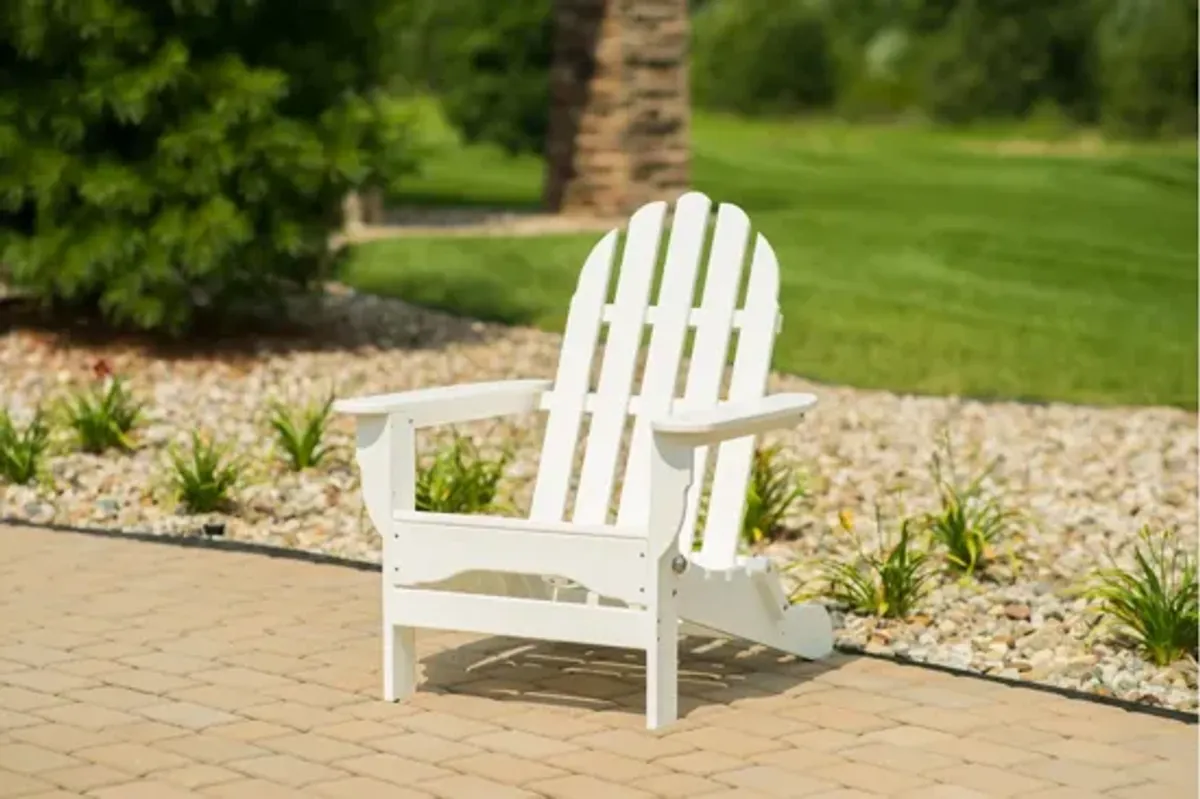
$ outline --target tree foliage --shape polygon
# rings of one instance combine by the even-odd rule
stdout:
[[[407,107],[379,92],[388,50],[393,45],[397,0],[6,0],[0,6],[0,266],[9,280],[52,302],[101,311],[113,322],[180,332],[206,311],[228,312],[279,296],[282,290],[311,285],[329,263],[328,235],[338,222],[341,198],[352,187],[391,180],[413,165],[413,127]]]
[[[837,110],[850,115],[890,116],[916,112],[938,122],[963,123],[984,119],[1019,119],[1051,110],[1079,124],[1102,123],[1122,136],[1185,132],[1195,128],[1197,85],[1197,0],[776,0],[708,0],[694,14],[695,65],[693,81],[700,104],[740,111],[786,111]]]
[[[549,75],[553,51],[552,0],[520,0],[516,2],[496,2],[492,0],[412,0],[396,52],[396,73],[409,88],[438,94],[447,117],[467,140],[493,143],[512,153],[543,152],[548,125]]]
[[[739,0],[735,3],[714,2],[695,20],[692,81],[695,101],[702,106],[745,113],[809,110],[827,107],[833,102],[835,73],[829,26],[819,11],[808,4],[781,2],[777,0]]]
[[[1096,43],[1103,124],[1118,133],[1143,136],[1164,132],[1179,133],[1193,131],[1196,125],[1197,71],[1197,0],[1111,0],[1103,5]]]

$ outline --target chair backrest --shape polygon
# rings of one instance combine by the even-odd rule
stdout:
[[[571,521],[624,526],[642,524],[648,514],[649,419],[673,411],[708,408],[724,400],[745,400],[763,397],[779,320],[777,258],[764,237],[758,234],[745,278],[750,222],[740,207],[722,203],[711,226],[712,202],[695,191],[678,198],[660,271],[659,257],[668,207],[664,201],[646,204],[630,218],[616,281],[611,278],[619,241],[616,229],[604,236],[587,258],[571,302],[555,383],[542,404],[549,414],[531,512],[532,519],[564,521],[584,419],[588,422]],[[712,568],[734,564],[754,446],[753,437],[720,444],[712,477],[701,558]],[[709,452],[697,452],[696,471],[679,546],[687,553],[694,539],[700,496],[708,474]],[[635,381],[645,327],[651,330],[640,384]],[[698,306],[693,305],[705,250],[709,256]],[[613,519],[614,485],[622,466],[624,477]],[[731,374],[725,379],[734,329],[738,334]],[[597,378],[593,368],[595,353],[602,344],[603,354]],[[621,444],[628,423],[633,429],[627,452]],[[656,303],[651,306],[651,293],[656,276],[660,279]]]

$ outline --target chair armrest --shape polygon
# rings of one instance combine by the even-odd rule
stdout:
[[[415,390],[406,392],[356,397],[338,400],[332,405],[335,412],[358,416],[375,416],[399,414],[409,418],[415,428],[459,423],[539,410],[540,396],[552,386],[549,380],[531,379],[472,383]]]
[[[714,408],[668,416],[652,421],[651,426],[656,438],[688,446],[697,447],[757,434],[770,430],[795,426],[807,411],[816,405],[818,399],[812,394],[789,393],[774,395],[751,401],[724,403]]]

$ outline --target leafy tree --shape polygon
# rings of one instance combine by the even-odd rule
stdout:
[[[207,312],[226,312],[278,298],[285,289],[312,285],[330,263],[328,235],[338,222],[341,198],[353,187],[391,181],[414,164],[415,131],[407,106],[378,91],[402,0],[6,0],[0,4],[0,261],[10,280],[49,301],[101,312],[115,323],[179,332]]]
[[[1197,101],[1197,0],[1106,0],[1100,3],[1102,11],[1096,36],[1101,97],[1101,115],[1106,127],[1120,134],[1142,136],[1169,133],[1194,132],[1196,125]]]
[[[1062,115],[1080,124],[1101,121],[1120,136],[1190,132],[1196,125],[1197,67],[1197,0],[733,0],[705,0],[693,13],[694,46],[693,83],[698,105],[751,113],[833,109],[852,116],[889,115],[916,110],[935,120],[952,123]]]
[[[553,53],[552,0],[520,0],[514,3],[491,0],[417,0],[409,7],[396,56],[397,71],[408,87],[437,93],[447,117],[468,141],[493,143],[512,153],[544,152],[549,116],[549,76]]]
[[[697,103],[705,107],[748,113],[794,112],[829,107],[834,97],[835,75],[828,17],[807,0],[714,0],[693,16],[694,56],[692,66],[692,87]]]
[[[934,118],[956,123],[987,117],[1015,118],[1023,115],[1033,107],[1049,69],[1049,29],[1046,18],[1047,0],[1007,0],[989,3],[981,0],[962,0],[948,16],[944,25],[927,37],[928,63],[926,72],[925,105]]]

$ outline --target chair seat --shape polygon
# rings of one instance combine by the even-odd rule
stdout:
[[[648,534],[644,528],[628,526],[600,525],[569,522],[549,522],[512,517],[478,514],[459,514],[398,510],[393,513],[393,519],[406,525],[424,525],[441,528],[448,526],[485,530],[562,535],[567,534],[629,539],[643,539]],[[700,551],[686,553],[691,563],[709,572],[745,572],[749,574],[769,572],[774,568],[768,557],[736,555],[732,562],[714,558]]]
[[[555,521],[543,521],[514,517],[479,514],[461,514],[398,510],[393,513],[393,519],[408,525],[426,525],[438,527],[448,525],[496,530],[538,533],[589,535],[623,538],[646,538],[646,529],[640,527],[590,524]]]
[[[391,578],[399,585],[433,584],[467,572],[499,572],[518,575],[563,577],[588,587],[591,591],[627,602],[643,602],[650,573],[647,555],[649,537],[641,530],[604,525],[580,525],[505,517],[399,511],[393,514],[392,536],[396,551],[410,554],[394,561]]]

